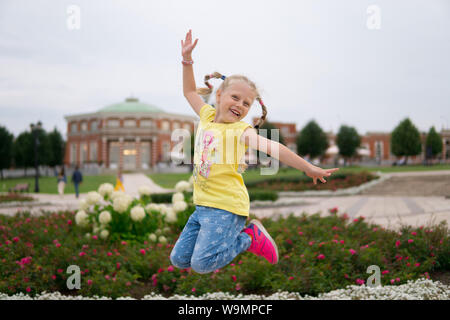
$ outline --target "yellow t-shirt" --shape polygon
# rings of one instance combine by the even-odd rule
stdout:
[[[206,103],[200,110],[200,120],[195,138],[194,159],[194,168],[193,172],[194,182],[194,187],[193,198],[194,204],[212,207],[226,210],[239,215],[248,216],[250,204],[248,193],[241,174],[242,164],[244,164],[244,156],[248,146],[240,142],[240,138],[245,129],[252,126],[243,121],[232,123],[213,123],[216,112],[215,108]]]

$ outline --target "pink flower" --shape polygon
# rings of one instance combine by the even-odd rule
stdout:
[[[195,287],[190,290],[193,292],[195,292],[196,291]]]
[[[415,266],[418,267],[420,266],[420,263],[416,263]]]
[[[14,242],[18,242],[19,241],[19,237],[15,237],[12,239]]]
[[[379,229],[375,227],[374,229],[373,227],[373,232],[375,232]]]
[[[396,279],[392,279],[390,280],[391,284],[394,284],[395,280]]]
[[[349,251],[352,255],[356,254],[356,251],[352,249],[349,250]]]
[[[107,252],[107,256],[112,256],[112,252]]]
[[[395,280],[398,282],[400,281],[400,278],[397,277]]]
[[[408,239],[408,243],[411,243],[415,240],[412,239]]]
[[[358,222],[359,220],[360,219],[356,218],[352,221],[354,222]]]
[[[383,270],[381,274],[383,275],[389,273],[389,270],[384,270],[384,272]]]
[[[348,274],[344,274],[344,276],[346,279],[350,279],[349,278]]]
[[[26,290],[27,292],[31,292],[31,288],[29,287],[27,287]]]
[[[238,291],[241,289],[241,288],[239,283],[237,283],[235,288],[237,292]]]
[[[340,229],[336,226],[333,226],[332,229],[333,230],[337,230]]]
[[[69,219],[67,222],[68,225],[71,225],[72,224],[72,220]]]
[[[122,241],[121,243],[122,245],[126,245],[128,243],[126,241]]]
[[[304,234],[302,233],[304,232],[300,231],[298,233],[300,236]]]
[[[131,282],[129,280],[127,283],[126,281],[126,286],[131,286]]]
[[[174,271],[174,268],[171,264],[167,269],[168,272],[170,272]]]
[[[314,241],[312,241],[308,243],[310,244],[308,245],[312,246],[314,243]]]
[[[80,252],[79,255],[81,257],[87,254],[84,252]]]
[[[360,278],[356,279],[356,282],[358,285],[362,285],[366,282],[362,279],[358,279]]]
[[[145,255],[146,251],[145,253],[145,249],[140,249],[140,253],[143,255]]]
[[[411,232],[411,235],[416,236],[418,234],[415,232]]]
[[[61,247],[61,244],[60,243],[56,243],[55,246],[57,247]]]
[[[87,284],[90,285],[92,285],[93,281],[89,279],[88,281],[87,279]]]
[[[117,262],[116,267],[118,269],[120,269],[121,265],[119,262]]]
[[[54,280],[57,278],[56,275],[52,275],[51,278]]]
[[[237,277],[234,275],[231,276],[231,277],[234,282],[237,280]]]
[[[293,280],[294,278],[295,277],[291,276],[287,279],[289,280]]]
[[[332,242],[337,243],[339,243],[339,241],[335,239],[332,239]]]
[[[398,240],[395,242],[395,246],[398,248],[400,246],[401,242]]]
[[[63,271],[63,269],[57,269],[58,274],[59,273],[62,273]]]
[[[345,241],[344,240],[340,240],[340,243],[343,244],[344,244]]]
[[[92,238],[92,239],[97,240],[98,238],[98,236],[97,235],[93,235]]]
[[[321,260],[325,258],[325,255],[321,254],[320,253],[317,257],[317,259]]]

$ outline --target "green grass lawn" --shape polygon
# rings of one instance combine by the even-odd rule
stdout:
[[[80,193],[85,193],[91,191],[96,191],[101,183],[111,183],[115,186],[116,177],[113,175],[109,175],[89,176],[83,175],[83,181],[80,185]],[[35,182],[35,177],[25,177],[27,178],[8,179],[0,180],[0,192],[6,192],[17,184],[22,183],[29,183],[30,187],[29,192],[34,194]],[[39,177],[39,185],[40,193],[57,194],[57,177]],[[68,182],[66,185],[64,192],[66,194],[74,194],[75,192],[74,186],[69,177],[67,177]]]
[[[419,171],[449,170],[450,170],[450,164],[443,165],[437,164],[432,166],[415,165],[380,167],[366,167],[356,166],[340,167],[339,172],[344,172],[357,173],[366,170],[372,172],[380,171],[384,173],[396,172]],[[148,175],[155,183],[165,188],[173,188],[178,181],[183,180],[188,180],[192,174],[190,173],[156,173]],[[260,169],[254,169],[244,172],[243,177],[246,183],[253,181],[259,181],[267,179],[269,176],[265,175],[261,175]],[[280,168],[276,176],[279,177],[290,177],[296,175],[303,175],[304,173],[293,168]]]

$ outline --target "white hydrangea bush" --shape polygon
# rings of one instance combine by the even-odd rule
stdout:
[[[137,236],[144,239],[148,239],[155,243],[167,243],[167,237],[173,228],[177,228],[183,227],[192,211],[192,206],[188,203],[193,199],[186,199],[183,193],[192,189],[192,183],[187,181],[179,181],[176,186],[177,192],[172,195],[171,199],[171,203],[151,203],[151,187],[143,185],[138,188],[138,197],[134,197],[122,191],[116,191],[111,183],[104,183],[99,186],[98,190],[89,192],[85,198],[80,200],[79,205],[79,209],[75,216],[75,221],[77,226],[84,229],[86,238],[103,239],[110,239],[127,238],[127,233],[134,238]]]

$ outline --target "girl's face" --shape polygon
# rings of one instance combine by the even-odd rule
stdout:
[[[219,89],[216,94],[216,101],[218,105],[218,108],[214,122],[227,123],[237,122],[243,119],[247,114],[256,97],[255,93],[251,87],[243,81],[239,81],[229,85],[223,92]]]

